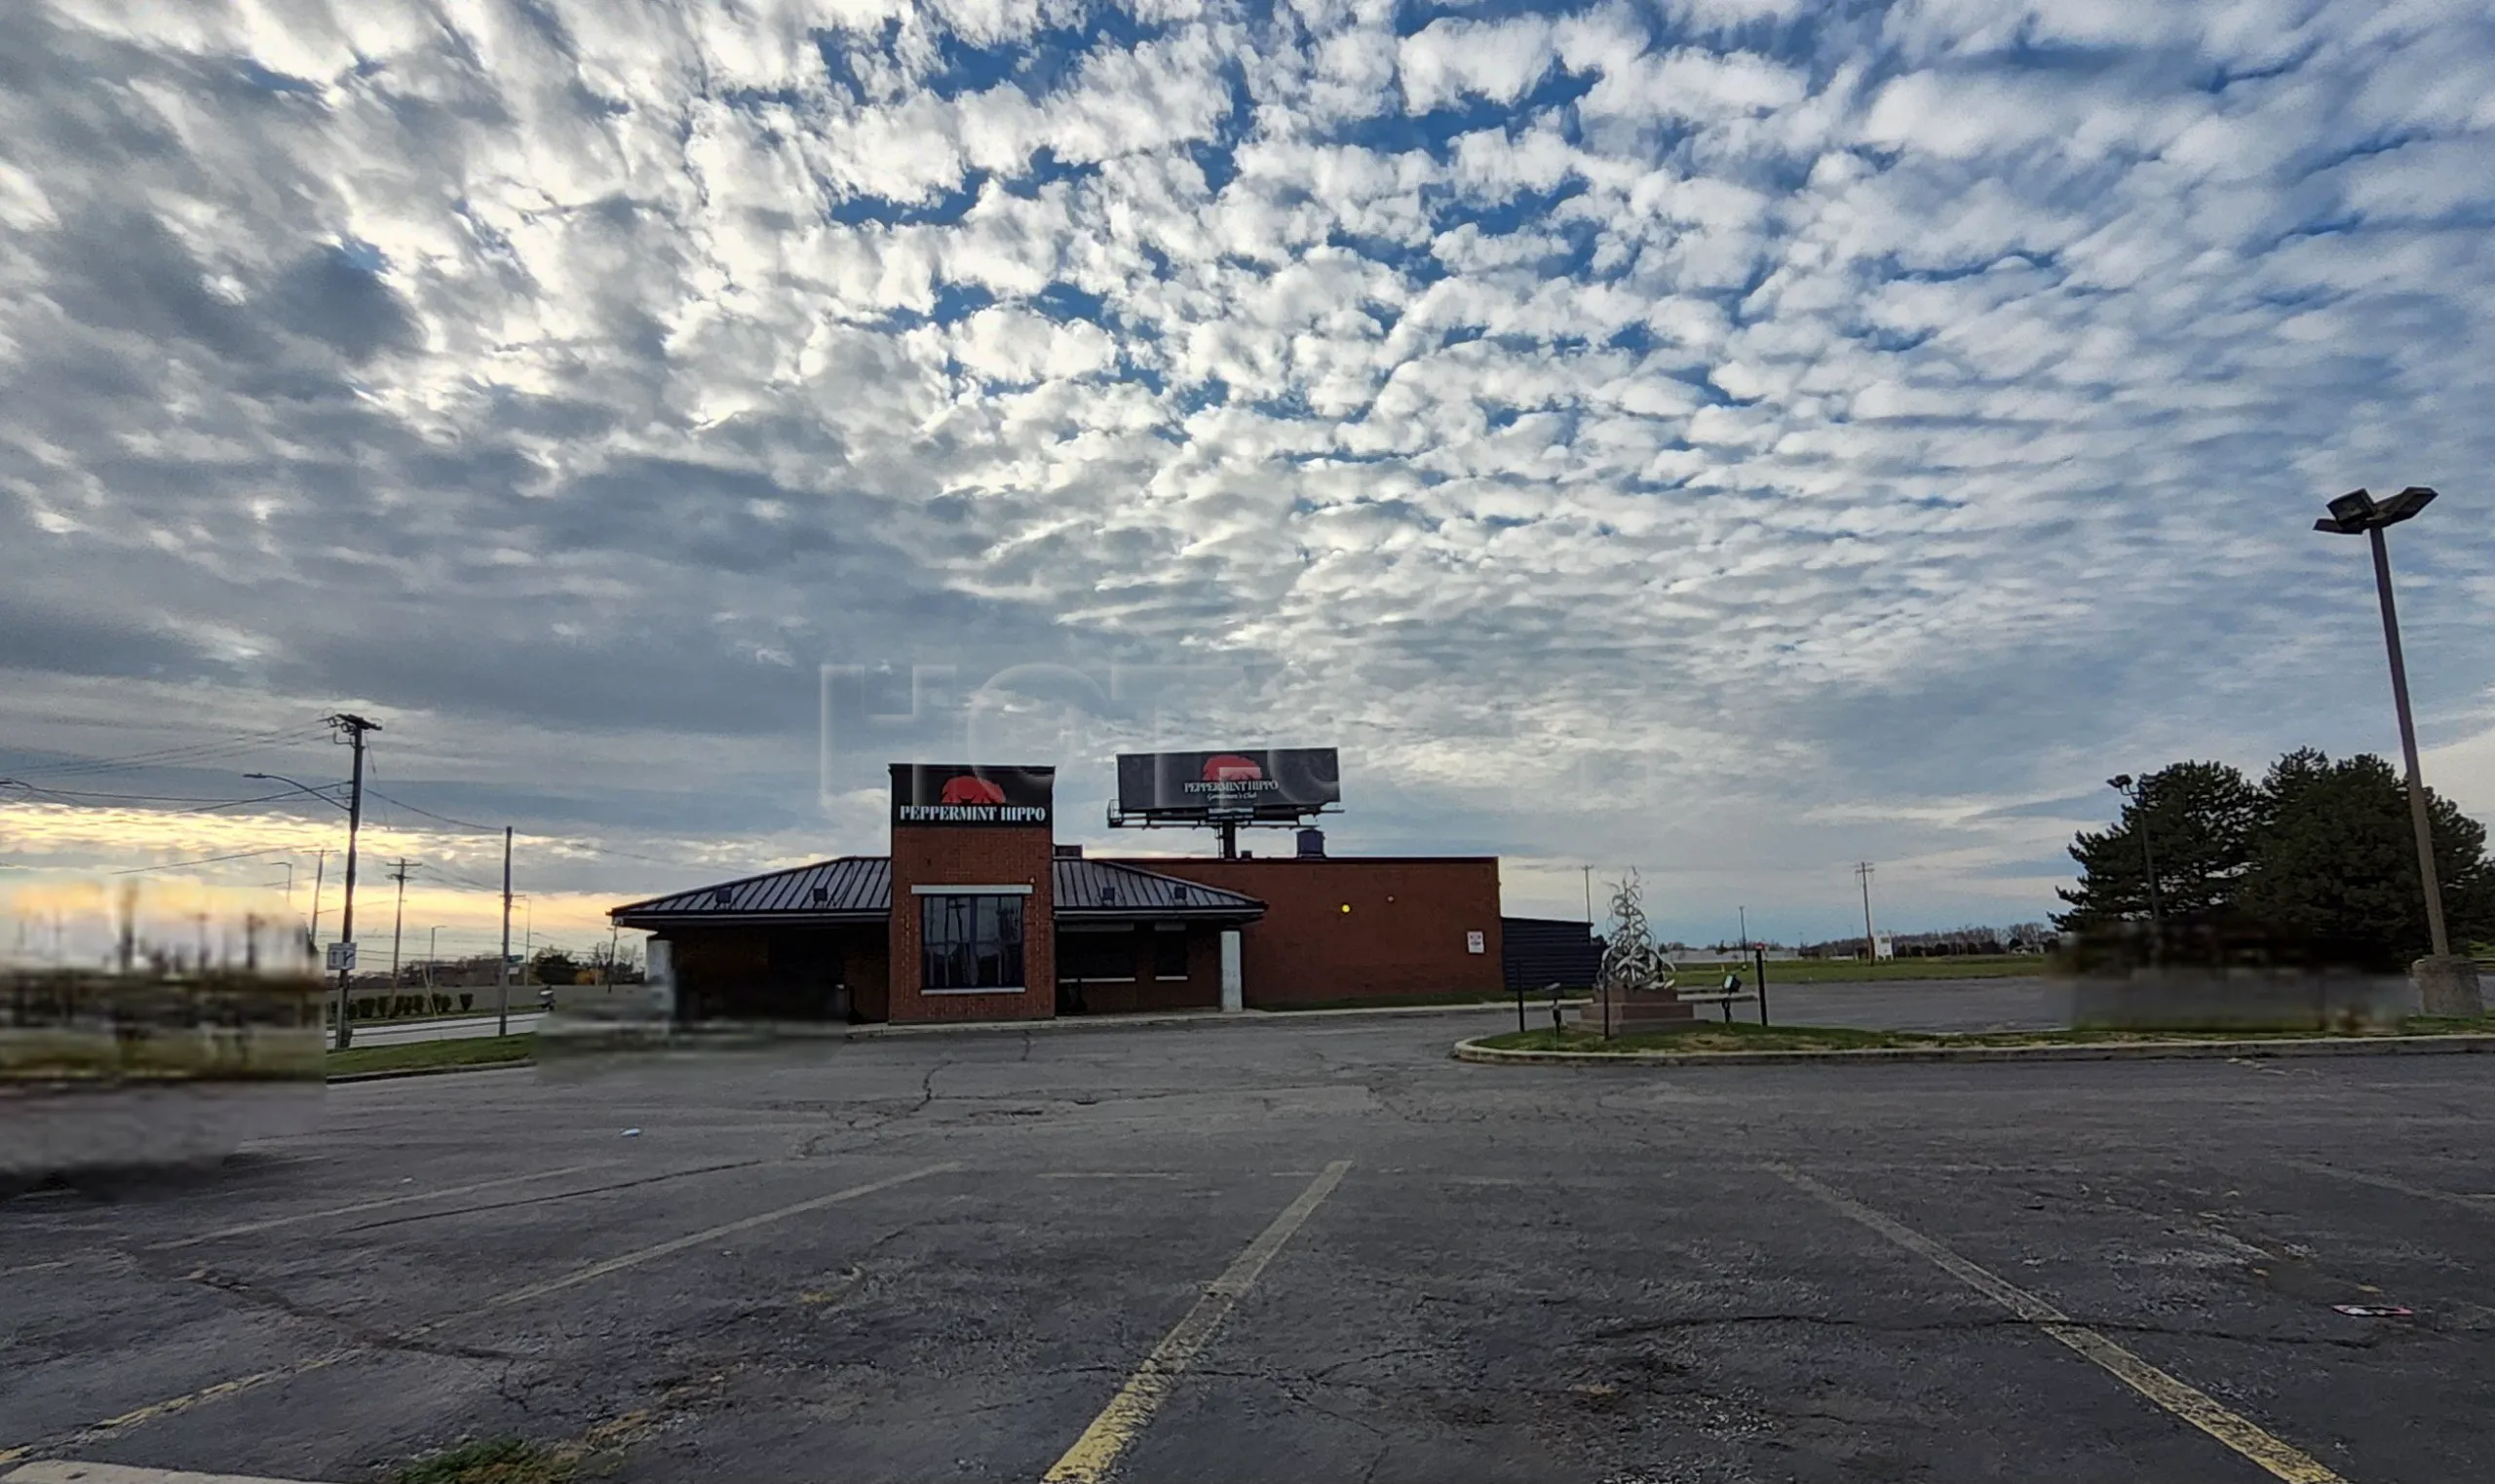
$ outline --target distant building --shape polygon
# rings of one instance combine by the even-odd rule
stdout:
[[[1054,840],[1054,769],[894,765],[890,855],[828,859],[626,904],[609,912],[616,925],[652,932],[651,965],[669,965],[678,1019],[754,1018],[904,1022],[1034,1019],[1073,1013],[1214,1008],[1499,992],[1506,981],[1497,857],[1328,857],[1318,830],[1304,831],[1295,856],[1100,859]]]

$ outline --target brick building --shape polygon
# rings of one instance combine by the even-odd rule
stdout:
[[[679,1019],[753,1018],[908,1022],[1042,1018],[1059,1014],[1254,1007],[1498,992],[1503,983],[1497,857],[1326,857],[1313,830],[1295,857],[1105,859],[1054,842],[1054,770],[894,765],[890,856],[831,859],[627,904],[609,913],[618,925],[653,933],[653,961],[671,964]]]

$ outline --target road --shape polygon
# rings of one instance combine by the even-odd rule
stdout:
[[[1257,1018],[1176,1027],[909,1037],[334,1086],[319,1132],[267,1143],[217,1172],[44,1192],[0,1203],[10,1299],[0,1451],[297,1479],[384,1480],[424,1451],[485,1435],[598,1447],[619,1481],[1118,1478],[1255,1481],[1928,1479],[2440,1481],[2495,1474],[2495,1180],[2484,1160],[2495,1059],[2459,1056],[2322,1060],[1560,1069],[1453,1063],[1448,1044],[1503,1018],[1470,1010],[1439,1016]],[[2340,1304],[2403,1306],[2405,1317],[2347,1315]]]
[[[1785,1023],[1859,1026],[1869,1029],[1931,1030],[2002,1030],[2049,1027],[2062,1023],[2060,1005],[2040,979],[1994,978],[1882,981],[1786,986],[1770,983],[1770,1014]],[[488,1015],[358,1024],[353,1042],[359,1046],[381,1046],[496,1035],[497,1017]],[[513,1035],[533,1032],[541,1016],[537,1010],[514,1010],[509,1020]],[[1756,1006],[1743,1006],[1736,1014],[1754,1018]]]

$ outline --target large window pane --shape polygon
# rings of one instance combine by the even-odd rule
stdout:
[[[1021,988],[1023,983],[1023,901],[1019,895],[947,894],[922,896],[923,984],[926,989]]]

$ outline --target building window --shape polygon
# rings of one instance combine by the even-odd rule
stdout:
[[[1056,941],[1057,974],[1060,980],[1104,981],[1131,981],[1135,977],[1136,957],[1133,931],[1123,927],[1114,932],[1059,931]]]
[[[922,896],[923,987],[927,990],[1020,990],[1024,985],[1024,898],[1017,895],[931,894]]]
[[[1154,932],[1154,971],[1157,979],[1184,979],[1188,973],[1187,934],[1182,928],[1165,929]]]

